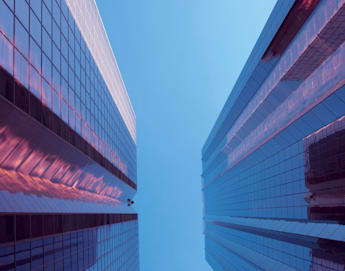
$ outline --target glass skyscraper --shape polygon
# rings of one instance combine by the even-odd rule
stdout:
[[[138,229],[138,217],[131,204],[137,188],[135,116],[103,24],[94,0],[0,0],[0,270],[139,270]]]
[[[202,150],[205,248],[207,260],[214,270],[345,270],[345,43],[345,0],[279,0],[276,5],[216,122]]]

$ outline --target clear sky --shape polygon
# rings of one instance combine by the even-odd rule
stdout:
[[[138,183],[138,192],[135,198],[135,206],[139,213],[140,259],[142,271],[184,271],[188,270],[203,271],[211,270],[204,258],[204,241],[203,237],[201,183],[201,149],[207,137],[254,45],[276,1],[275,0],[96,0],[137,117]]]

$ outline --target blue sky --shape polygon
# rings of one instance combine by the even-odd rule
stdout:
[[[207,137],[254,45],[276,1],[277,0],[236,0],[174,0],[170,1],[158,0],[116,0],[98,0],[97,3],[137,117],[138,183],[138,191],[135,206],[139,213],[140,259],[142,271],[180,271],[191,270],[206,271],[211,269],[204,259],[204,242],[202,232],[201,161],[201,149]]]

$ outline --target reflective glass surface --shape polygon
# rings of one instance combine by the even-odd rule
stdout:
[[[135,144],[122,117],[96,64],[65,1],[50,0],[46,1],[10,1],[0,0],[0,14],[1,66],[14,75],[17,81],[38,97],[41,101],[110,162],[136,183],[136,149]]]
[[[73,1],[57,0],[0,0],[0,202],[0,270],[139,270],[138,239],[138,227],[137,216],[130,206],[131,199],[135,195],[137,178],[136,167],[135,118],[111,48],[103,27],[102,42],[96,44],[97,50],[106,51],[112,62],[100,57],[94,53],[95,44],[90,44],[90,38],[80,24],[87,14],[93,14],[93,20],[87,20],[86,27],[94,29],[103,25],[95,1],[89,1],[90,5],[84,6],[82,0],[73,2],[85,7],[83,14],[71,13]],[[116,79],[104,73],[105,68],[116,73]],[[114,101],[114,92],[117,88],[120,94]],[[103,62],[107,64],[106,68],[101,66]]]
[[[345,140],[345,94],[344,77],[345,35],[333,31],[344,28],[345,1],[332,2],[326,1],[304,1],[278,1],[253,51],[245,68],[203,148],[203,179],[206,258],[214,270],[345,270],[344,184]],[[301,17],[295,20],[290,20],[293,13]],[[279,33],[284,28],[285,36]],[[277,38],[283,41],[277,43]]]
[[[58,271],[63,270],[139,270],[138,229],[138,224],[136,219],[130,221],[117,223],[56,234],[34,237],[35,234],[31,228],[31,234],[33,238],[0,244],[0,270],[54,270]],[[10,225],[5,228],[3,224],[3,229],[8,229]],[[12,222],[12,226],[17,224]]]

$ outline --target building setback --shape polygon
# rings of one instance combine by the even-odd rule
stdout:
[[[131,206],[137,188],[135,116],[103,24],[94,0],[83,1],[75,0],[0,0],[0,270],[139,270],[138,229],[138,215]]]
[[[214,270],[345,270],[345,79],[345,0],[300,0],[292,1],[278,0],[251,54],[217,120],[202,150],[205,248],[207,260]]]

